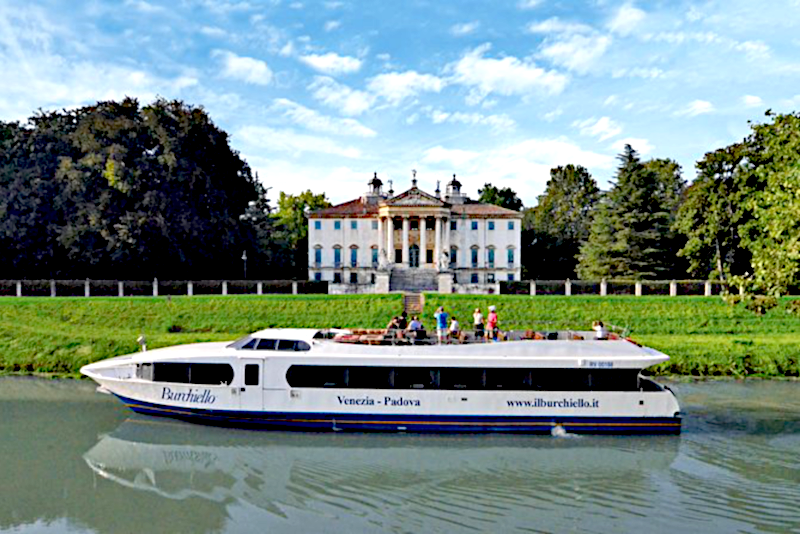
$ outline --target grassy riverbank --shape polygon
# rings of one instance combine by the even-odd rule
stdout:
[[[61,376],[76,375],[79,367],[89,362],[138,350],[135,339],[144,332],[150,348],[180,343],[233,339],[252,330],[270,327],[317,327],[328,326],[382,328],[402,307],[400,296],[345,296],[309,295],[301,296],[256,296],[143,298],[0,298],[0,373],[51,373]],[[435,309],[441,303],[465,325],[470,323],[473,308],[497,304],[502,329],[554,330],[564,328],[587,329],[595,318],[629,329],[633,338],[673,356],[670,362],[654,369],[655,373],[700,376],[755,376],[776,377],[800,375],[800,319],[785,312],[786,302],[760,317],[742,308],[728,306],[716,297],[639,297],[477,296],[428,294],[423,322],[431,327]]]

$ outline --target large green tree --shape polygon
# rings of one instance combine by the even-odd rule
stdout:
[[[746,141],[750,148],[748,155],[753,166],[752,193],[746,197],[745,206],[753,215],[743,226],[742,239],[743,245],[752,255],[752,273],[748,280],[756,291],[772,294],[786,293],[789,288],[798,284],[800,272],[800,114],[796,113],[775,115],[768,112],[771,122],[753,125],[753,132]]]
[[[578,275],[584,279],[619,278],[656,279],[679,275],[674,252],[675,236],[671,229],[677,207],[676,198],[680,197],[683,187],[679,166],[667,160],[658,160],[644,163],[630,145],[626,145],[623,153],[618,157],[620,164],[613,187],[598,204],[594,214],[588,239],[582,244],[579,256]]]
[[[576,274],[577,258],[580,248],[580,244],[588,238],[592,210],[599,197],[599,190],[596,182],[583,166],[567,165],[551,169],[545,192],[539,196],[537,207],[526,210],[523,225],[523,240],[526,276],[539,279],[555,279],[574,278]]]
[[[696,164],[697,176],[686,192],[685,199],[679,209],[674,228],[687,239],[678,254],[689,261],[689,270],[692,275],[727,281],[731,275],[741,276],[750,271],[750,253],[741,244],[741,227],[752,217],[746,201],[753,192],[753,168],[748,158],[749,146],[745,143],[738,143],[708,153]]]
[[[251,200],[258,198],[259,187],[248,166],[229,145],[227,134],[216,127],[202,108],[162,99],[144,107],[130,97],[121,102],[104,102],[71,111],[40,113],[24,128],[3,125],[4,156],[0,170],[0,219],[2,226],[3,252],[16,270],[11,276],[51,276],[132,279],[150,278],[204,278],[227,277],[241,273],[241,253],[248,243],[239,218]]]
[[[485,183],[483,189],[478,190],[479,197],[477,201],[484,203],[491,204],[516,211],[520,211],[523,206],[522,202],[514,191],[508,187],[502,188],[498,188],[489,183]]]
[[[281,192],[279,198],[277,211],[274,215],[274,220],[276,224],[276,237],[284,246],[286,253],[286,261],[293,277],[306,278],[308,273],[308,212],[332,206],[324,194],[316,194],[308,190],[297,195],[292,195]]]

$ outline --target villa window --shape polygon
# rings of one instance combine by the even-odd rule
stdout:
[[[471,250],[471,261],[473,269],[478,267],[478,258],[479,252],[478,247],[473,247]]]
[[[472,273],[471,276],[471,282],[472,284],[476,284],[479,283],[479,278],[477,273]]]
[[[488,224],[488,230],[490,230],[491,231],[495,229],[495,222],[493,221],[489,221]]]
[[[322,280],[322,273],[318,272],[314,273],[314,281],[319,282],[323,281]]]
[[[373,246],[371,249],[371,261],[373,269],[378,267],[379,259],[379,252],[377,247]]]
[[[335,273],[334,272],[333,283],[337,284],[341,284],[342,282],[342,278],[341,273],[337,273],[339,272]]]
[[[317,230],[321,230],[321,221],[317,220],[315,221],[314,222],[314,229]]]
[[[357,273],[350,273],[350,283],[353,284],[357,284],[358,282],[358,277]]]
[[[453,267],[457,266],[457,255],[458,251],[457,247],[451,247],[450,252],[450,265]]]
[[[320,267],[322,260],[322,247],[320,246],[316,246],[314,250],[314,263],[315,267]]]
[[[514,230],[514,221],[509,221],[508,224],[508,230]]]
[[[509,267],[513,267],[515,262],[515,258],[514,249],[510,247],[507,251],[507,255],[508,265]]]
[[[351,247],[350,251],[350,261],[351,267],[357,267],[358,265],[358,248],[354,246],[355,247]]]
[[[457,231],[457,221],[455,220],[451,220],[450,225],[450,230],[453,231]]]
[[[495,283],[495,274],[493,273],[488,273],[487,276],[487,283]]]
[[[341,228],[341,221],[337,220],[335,221],[334,222],[334,230],[340,230]]]
[[[488,266],[489,268],[493,268],[495,264],[495,249],[493,248],[489,248],[488,251]]]
[[[351,221],[351,229],[353,230],[357,230],[358,226],[358,225],[357,221]]]
[[[372,230],[378,230],[378,222],[377,220],[373,220],[371,223]]]
[[[476,221],[472,221],[471,224],[471,229],[474,231],[478,230],[478,222]]]
[[[337,246],[338,247],[334,247],[334,264],[335,268],[341,268],[342,266],[341,247]]]

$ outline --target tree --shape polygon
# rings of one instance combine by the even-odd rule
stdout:
[[[595,210],[588,239],[582,244],[579,257],[578,274],[585,279],[624,277],[657,279],[674,274],[676,270],[672,245],[674,238],[671,227],[676,207],[676,194],[683,188],[679,166],[673,162],[663,161],[643,163],[630,145],[626,145],[624,151],[618,158],[620,162],[615,183],[609,193],[604,196]]]
[[[482,203],[491,204],[516,211],[520,211],[523,207],[523,203],[512,189],[506,188],[499,189],[489,183],[485,183],[483,189],[478,190],[479,197],[478,201]]]
[[[203,110],[177,101],[159,100],[141,108],[136,100],[128,98],[121,102],[103,102],[75,110],[40,114],[31,119],[29,128],[2,126],[3,156],[0,160],[0,237],[3,253],[17,272],[27,276],[106,277],[138,279],[154,277],[202,278],[221,277],[240,272],[240,253],[246,245],[238,217],[259,193],[258,185],[246,163],[229,147],[227,134],[217,128]]]
[[[746,141],[750,148],[748,155],[753,166],[752,193],[747,195],[744,207],[752,212],[752,218],[743,225],[742,242],[752,255],[753,274],[747,279],[756,291],[772,295],[785,294],[790,286],[797,285],[800,265],[800,114],[796,113],[775,115],[767,111],[767,116],[773,118],[771,123],[753,125],[753,132]]]
[[[751,219],[750,211],[746,207],[746,199],[752,192],[752,169],[747,158],[749,147],[744,143],[737,143],[708,153],[696,165],[698,173],[696,179],[687,190],[685,200],[678,210],[674,229],[686,237],[686,242],[677,254],[689,260],[689,272],[696,276],[711,277],[717,276],[725,282],[732,275],[740,276],[752,270],[750,266],[750,253],[741,245],[741,226]]]
[[[596,182],[583,166],[568,165],[551,169],[545,192],[539,196],[537,207],[526,210],[523,222],[523,242],[525,247],[526,269],[526,276],[542,279],[553,279],[574,278],[576,274],[577,256],[580,249],[580,243],[588,238],[592,210],[599,197],[599,190]]]
[[[308,259],[308,213],[315,210],[330,207],[330,202],[326,199],[325,194],[315,194],[308,190],[298,195],[292,195],[281,192],[278,204],[278,209],[274,217],[276,225],[276,237],[285,247],[288,253],[287,267],[291,269],[294,276],[305,279],[307,275]]]

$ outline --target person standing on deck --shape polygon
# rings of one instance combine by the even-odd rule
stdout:
[[[440,306],[434,315],[436,321],[437,327],[437,335],[438,341],[441,345],[443,339],[447,334],[448,324],[448,320],[449,316],[444,310],[443,306]]]
[[[473,322],[475,334],[475,339],[478,340],[484,338],[484,319],[482,314],[480,308],[476,308],[473,314]]]
[[[498,336],[498,317],[496,311],[495,305],[489,306],[489,312],[487,320],[487,330],[486,334],[488,340],[490,335],[492,339],[496,341]]]

